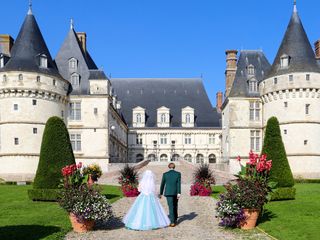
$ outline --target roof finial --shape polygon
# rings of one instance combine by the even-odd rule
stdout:
[[[28,15],[32,15],[32,0],[29,0],[29,4]]]
[[[296,1],[297,0],[294,0],[294,10],[292,11],[297,12]]]
[[[72,18],[70,20],[70,29],[74,29],[74,22]]]

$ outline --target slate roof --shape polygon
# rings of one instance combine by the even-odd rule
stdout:
[[[154,78],[112,78],[111,81],[114,91],[118,98],[122,103],[121,113],[122,113],[129,127],[132,127],[132,109],[138,106],[146,109],[146,127],[157,127],[157,109],[164,106],[170,109],[171,120],[170,123],[170,127],[181,127],[181,113],[182,109],[188,106],[194,108],[195,112],[195,127],[213,127],[221,128],[221,114],[217,112],[216,108],[213,108],[209,100],[201,79],[197,78],[186,79]]]
[[[269,78],[278,75],[286,74],[294,72],[320,72],[320,69],[315,58],[315,55],[307,36],[300,18],[297,11],[296,6],[294,6],[294,10],[291,17],[290,21],[285,34],[271,69],[267,77]],[[280,69],[280,58],[285,54],[290,57],[290,63],[288,67],[284,69]]]
[[[270,64],[264,54],[261,50],[241,50],[239,58],[237,64],[237,69],[234,81],[230,92],[228,97],[259,97],[259,93],[250,93],[249,90],[248,80],[252,77],[248,75],[247,67],[253,64],[255,73],[254,78],[259,82],[264,79],[266,75],[270,69]]]
[[[107,80],[107,78],[103,71],[98,69],[96,65],[90,55],[88,51],[85,52],[82,48],[79,40],[76,33],[72,27],[66,37],[56,57],[55,61],[58,67],[60,74],[66,79],[70,81],[71,75],[76,72],[80,75],[80,88],[74,87],[71,94],[77,95],[82,94],[86,95],[89,94],[89,80],[92,79]],[[73,72],[69,72],[69,65],[68,63],[71,58],[77,59],[78,63],[77,71]]]
[[[12,48],[11,53],[11,57],[4,67],[0,69],[0,71],[16,71],[37,72],[45,74],[53,75],[62,78],[58,71],[57,67],[53,61],[44,39],[34,16],[30,9],[23,23],[17,38]],[[48,67],[44,68],[39,66],[39,56],[42,54],[46,54]]]

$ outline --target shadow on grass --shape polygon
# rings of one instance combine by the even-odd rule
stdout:
[[[0,227],[0,239],[3,240],[18,240],[22,239],[35,240],[42,239],[48,236],[61,231],[61,228],[53,226],[30,225],[29,225],[16,225],[12,226],[4,226]]]
[[[197,217],[199,215],[194,212],[192,212],[188,214],[185,214],[179,217],[178,221],[178,225],[179,224],[184,221],[190,221]]]
[[[258,220],[258,224],[270,221],[274,218],[277,218],[277,215],[271,211],[267,209],[265,209],[262,214],[259,218]]]

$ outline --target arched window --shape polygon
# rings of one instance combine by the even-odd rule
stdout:
[[[187,114],[186,115],[186,123],[191,123],[191,117],[189,113]]]
[[[171,160],[174,161],[178,161],[180,157],[179,154],[175,154],[173,155]]]
[[[216,163],[216,158],[215,154],[210,154],[209,157],[209,163]]]
[[[196,163],[204,163],[204,156],[201,154],[197,154],[196,159]]]
[[[161,115],[161,119],[160,117],[161,120],[161,123],[165,123],[166,121],[166,114],[162,113]]]
[[[255,69],[253,65],[251,63],[247,68],[247,74],[250,75],[254,75],[255,73]]]
[[[71,83],[73,87],[79,87],[80,83],[80,78],[79,74],[75,73],[74,72],[71,76]]]
[[[45,68],[47,68],[48,64],[47,66],[47,56],[45,54],[41,54],[43,55],[40,55],[40,62],[39,63],[40,67]]]
[[[78,63],[77,59],[73,58],[72,57],[69,61],[69,71],[76,71],[77,69],[77,64],[78,66],[77,62]]]
[[[168,160],[168,158],[166,154],[162,154],[160,157],[160,161],[163,162],[167,162]]]
[[[184,160],[190,162],[192,162],[192,156],[189,154],[187,154],[184,156]]]
[[[156,159],[155,154],[149,154],[148,156],[148,160],[152,161],[156,161]]]
[[[136,115],[136,121],[137,123],[141,123],[142,119],[141,121],[141,114],[139,113],[137,114]]]
[[[144,158],[143,154],[137,154],[136,157],[136,162],[141,162]]]
[[[21,74],[20,73],[18,77],[19,81],[22,81],[23,79],[23,75]]]

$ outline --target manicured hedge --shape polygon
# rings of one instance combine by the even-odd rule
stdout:
[[[320,183],[320,179],[295,179],[295,183]]]
[[[60,190],[58,189],[31,189],[27,191],[29,192],[28,193],[29,199],[31,199],[34,201],[56,201],[59,197]]]
[[[41,194],[37,193],[37,200],[43,196],[43,200],[51,199],[53,195],[52,193],[52,189],[57,189],[60,183],[62,178],[61,169],[67,165],[75,164],[75,160],[70,140],[68,131],[62,119],[58,117],[50,117],[47,122],[44,130],[41,147],[40,158],[33,186],[34,189],[42,189]],[[35,196],[35,193],[32,193],[28,196]],[[45,196],[47,191],[47,196]]]
[[[271,193],[270,194],[270,199],[271,201],[288,200],[295,199],[296,189],[293,187],[283,188],[279,187],[281,188],[277,188]]]

